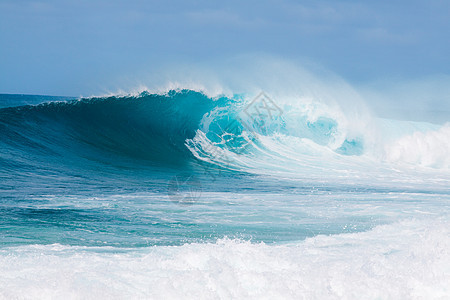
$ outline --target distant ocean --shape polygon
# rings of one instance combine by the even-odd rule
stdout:
[[[266,93],[212,96],[200,91],[179,89],[161,93],[143,92],[138,94],[83,98],[18,95],[0,95],[0,298],[5,299],[433,299],[449,299],[450,293],[450,124],[389,119],[349,113],[350,107],[333,106],[314,98],[288,102]]]

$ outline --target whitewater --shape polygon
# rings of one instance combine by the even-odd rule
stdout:
[[[448,299],[450,295],[450,124],[385,118],[375,115],[361,102],[352,102],[353,92],[322,93],[308,83],[312,90],[297,92],[266,88],[212,93],[201,88],[180,88],[172,86],[164,90],[146,90],[135,93],[82,98],[0,95],[0,299],[181,299]]]

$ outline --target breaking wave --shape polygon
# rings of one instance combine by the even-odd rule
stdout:
[[[381,163],[382,168],[390,168],[392,164],[414,165],[444,169],[449,169],[450,127],[423,123],[387,120],[363,117],[364,121],[355,123],[355,117],[346,115],[344,107],[332,106],[313,99],[299,99],[285,103],[274,100],[264,94],[254,97],[243,95],[209,97],[204,93],[191,90],[173,90],[167,93],[159,94],[144,92],[134,96],[116,96],[88,98],[64,102],[56,102],[0,109],[0,144],[5,150],[0,157],[0,164],[6,167],[34,165],[37,160],[51,161],[57,158],[59,163],[80,158],[103,163],[114,164],[116,160],[125,159],[162,166],[185,165],[201,162],[235,170],[256,173],[295,173],[319,171],[322,177],[324,169],[334,177],[336,173],[368,169],[373,163]],[[258,101],[263,101],[270,109],[268,114],[263,111]]]

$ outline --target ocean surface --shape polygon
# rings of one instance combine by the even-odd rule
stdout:
[[[186,88],[157,93],[146,91],[135,94],[82,98],[18,95],[0,95],[0,299],[400,299],[450,299],[450,124],[443,122],[422,122],[381,118],[346,105],[311,98],[281,99],[263,92],[213,96]]]

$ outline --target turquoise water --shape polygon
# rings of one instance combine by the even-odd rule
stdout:
[[[364,124],[340,111],[322,104],[315,106],[311,102],[279,103],[268,98],[262,107],[261,99],[243,95],[211,97],[193,90],[178,90],[162,94],[143,93],[135,95],[78,99],[55,97],[0,95],[0,263],[3,270],[1,295],[30,296],[37,281],[30,281],[19,295],[11,292],[25,274],[33,278],[43,277],[50,285],[58,279],[42,259],[52,258],[60,265],[51,267],[63,274],[60,294],[44,293],[45,297],[70,294],[70,290],[78,286],[77,296],[93,297],[81,274],[89,274],[102,283],[93,290],[104,296],[101,291],[108,290],[111,297],[176,297],[182,295],[197,283],[199,287],[189,295],[202,298],[224,292],[219,298],[257,296],[259,291],[275,296],[311,295],[315,297],[339,297],[339,289],[348,291],[359,288],[342,283],[322,295],[323,287],[333,285],[333,280],[365,276],[370,284],[385,284],[400,275],[398,286],[388,287],[382,297],[425,295],[433,288],[437,296],[448,294],[448,230],[450,190],[450,129],[448,125],[374,118]],[[423,289],[408,289],[414,279],[405,275],[433,271],[437,277],[424,280]],[[379,270],[397,263],[400,257],[417,268],[393,271],[380,280]],[[241,275],[253,282],[247,289],[230,278]],[[408,252],[422,244],[416,237],[432,239],[415,253],[421,264]],[[342,250],[373,265],[355,267],[355,261],[343,254]],[[272,277],[284,282],[297,277],[297,283],[273,285]],[[259,265],[264,259],[275,259],[280,265]],[[112,254],[117,263],[107,274]],[[351,276],[341,272],[346,268],[355,272]],[[158,276],[176,278],[169,283]],[[310,260],[303,261],[298,251]],[[206,285],[210,293],[202,294]],[[118,281],[129,287],[116,286]],[[264,107],[273,109],[262,113]]]

